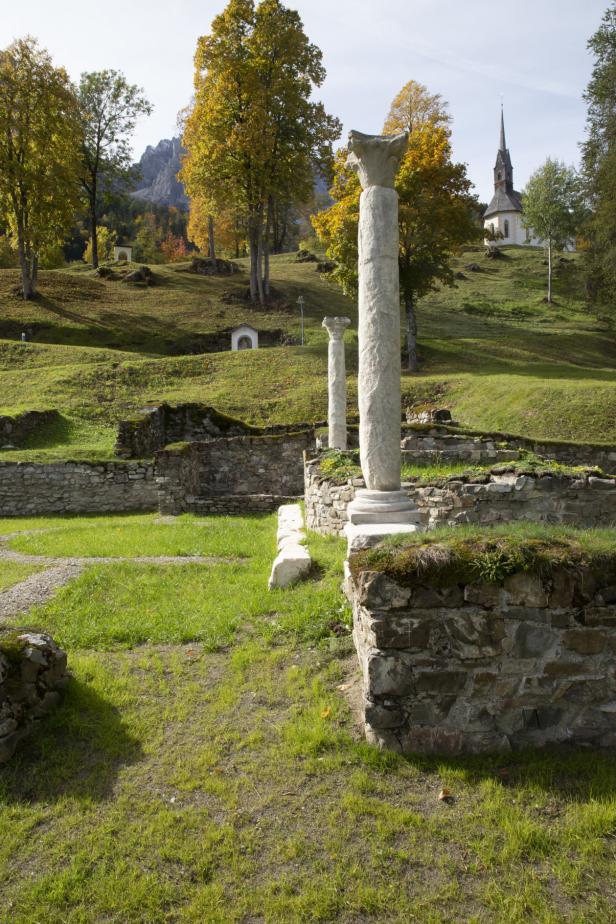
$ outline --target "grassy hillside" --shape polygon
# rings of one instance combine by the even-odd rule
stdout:
[[[285,422],[322,419],[326,414],[327,335],[320,325],[324,314],[348,314],[353,326],[347,337],[350,411],[356,405],[356,305],[317,272],[314,264],[296,264],[294,255],[283,255],[271,261],[275,303],[267,310],[254,309],[246,300],[246,272],[231,278],[197,277],[177,266],[153,267],[158,283],[150,288],[130,287],[121,282],[100,280],[89,271],[42,273],[40,300],[25,305],[15,293],[18,279],[14,271],[0,271],[0,337],[1,412],[54,406],[64,414],[64,422],[35,440],[28,451],[3,451],[0,458],[109,457],[118,419],[149,402],[199,400],[254,423]],[[501,261],[487,260],[480,250],[463,254],[457,262],[457,287],[439,291],[424,299],[419,308],[421,374],[402,376],[405,403],[435,402],[451,408],[456,418],[467,426],[502,430],[537,437],[616,443],[616,337],[606,321],[592,317],[585,306],[574,255],[558,266],[554,306],[544,303],[545,271],[542,252],[510,247]],[[292,343],[298,343],[300,327],[296,300],[301,293],[305,298],[306,343],[242,353],[199,353],[203,338],[247,320],[261,331],[280,331]],[[32,332],[32,341],[25,345],[14,342],[24,328]]]

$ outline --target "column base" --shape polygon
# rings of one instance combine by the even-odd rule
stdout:
[[[382,523],[356,524],[348,523],[344,530],[347,541],[347,557],[355,552],[374,547],[387,537],[397,535],[410,534],[419,531],[420,527],[413,523]]]
[[[348,506],[347,511],[348,519],[351,524],[385,524],[389,523],[412,524],[419,524],[420,518],[417,509],[402,490],[392,491],[384,491],[361,489],[356,492],[355,498]]]

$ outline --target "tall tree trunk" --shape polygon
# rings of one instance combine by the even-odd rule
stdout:
[[[213,216],[209,214],[208,219],[208,244],[209,258],[213,260],[216,258],[215,247],[214,227],[214,223]]]
[[[31,263],[23,239],[22,233],[18,230],[18,254],[22,283],[22,292],[24,300],[29,300],[34,297],[35,291],[31,274]]]
[[[270,248],[271,228],[273,213],[273,201],[271,196],[269,196],[266,217],[266,221],[264,247],[264,290],[266,298],[270,296]]]
[[[418,372],[417,346],[417,324],[413,293],[405,294],[406,332],[407,366],[409,372]]]
[[[258,211],[257,238],[257,280],[259,301],[262,306],[265,305],[266,300],[264,288],[263,271],[264,236],[263,221],[263,204],[261,204]]]
[[[248,238],[250,269],[250,298],[253,303],[257,300],[258,292],[258,240],[256,216],[253,213],[248,220]]]
[[[258,293],[258,249],[257,242],[255,238],[254,231],[251,231],[249,238],[250,275],[250,297],[252,302],[256,302]]]
[[[31,279],[32,294],[35,295],[38,287],[38,271],[39,261],[38,254],[32,252],[31,259],[31,271],[30,275]]]
[[[552,302],[552,241],[550,237],[548,239],[548,288],[547,301],[550,305]]]
[[[90,225],[92,252],[92,264],[94,269],[98,269],[99,264],[98,248],[97,229],[96,200],[96,185],[93,183],[92,191],[90,195],[89,205],[90,217]]]

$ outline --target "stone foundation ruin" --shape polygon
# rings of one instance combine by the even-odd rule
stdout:
[[[241,436],[215,440],[175,444],[159,452],[156,458],[156,475],[159,509],[164,514],[177,514],[187,512],[212,513],[272,511],[282,504],[298,498],[303,494],[303,452],[314,445],[314,430],[259,436]]]
[[[504,749],[561,742],[577,742],[610,747],[616,744],[616,555],[572,554],[555,567],[514,571],[492,581],[457,574],[451,566],[452,550],[445,541],[426,555],[423,568],[402,549],[365,551],[351,558],[348,589],[354,612],[354,637],[363,676],[363,716],[369,741],[402,752],[453,754]],[[482,534],[483,555],[496,554],[487,533]]]
[[[609,526],[616,524],[616,478],[601,477],[590,473],[571,475],[548,471],[536,474],[521,474],[515,471],[502,470],[504,466],[493,472],[453,476],[435,484],[403,483],[403,490],[418,509],[420,526],[424,529],[465,524],[491,525],[499,522],[528,521],[577,525],[582,527]],[[363,483],[361,476],[351,476],[341,481],[322,474],[320,457],[307,458],[305,462],[305,508],[308,527],[319,533],[342,535],[347,521],[347,508]]]
[[[58,704],[61,691],[68,681],[66,652],[59,648],[50,636],[27,630],[16,630],[0,634],[0,764],[12,758],[18,744],[32,729],[38,720]]]

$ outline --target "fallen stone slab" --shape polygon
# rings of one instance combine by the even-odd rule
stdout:
[[[268,585],[269,589],[282,588],[289,586],[301,579],[309,572],[311,565],[310,553],[304,544],[305,540],[305,534],[302,510],[299,504],[287,504],[281,506],[278,511],[278,527],[277,536],[278,554],[274,561]]]

